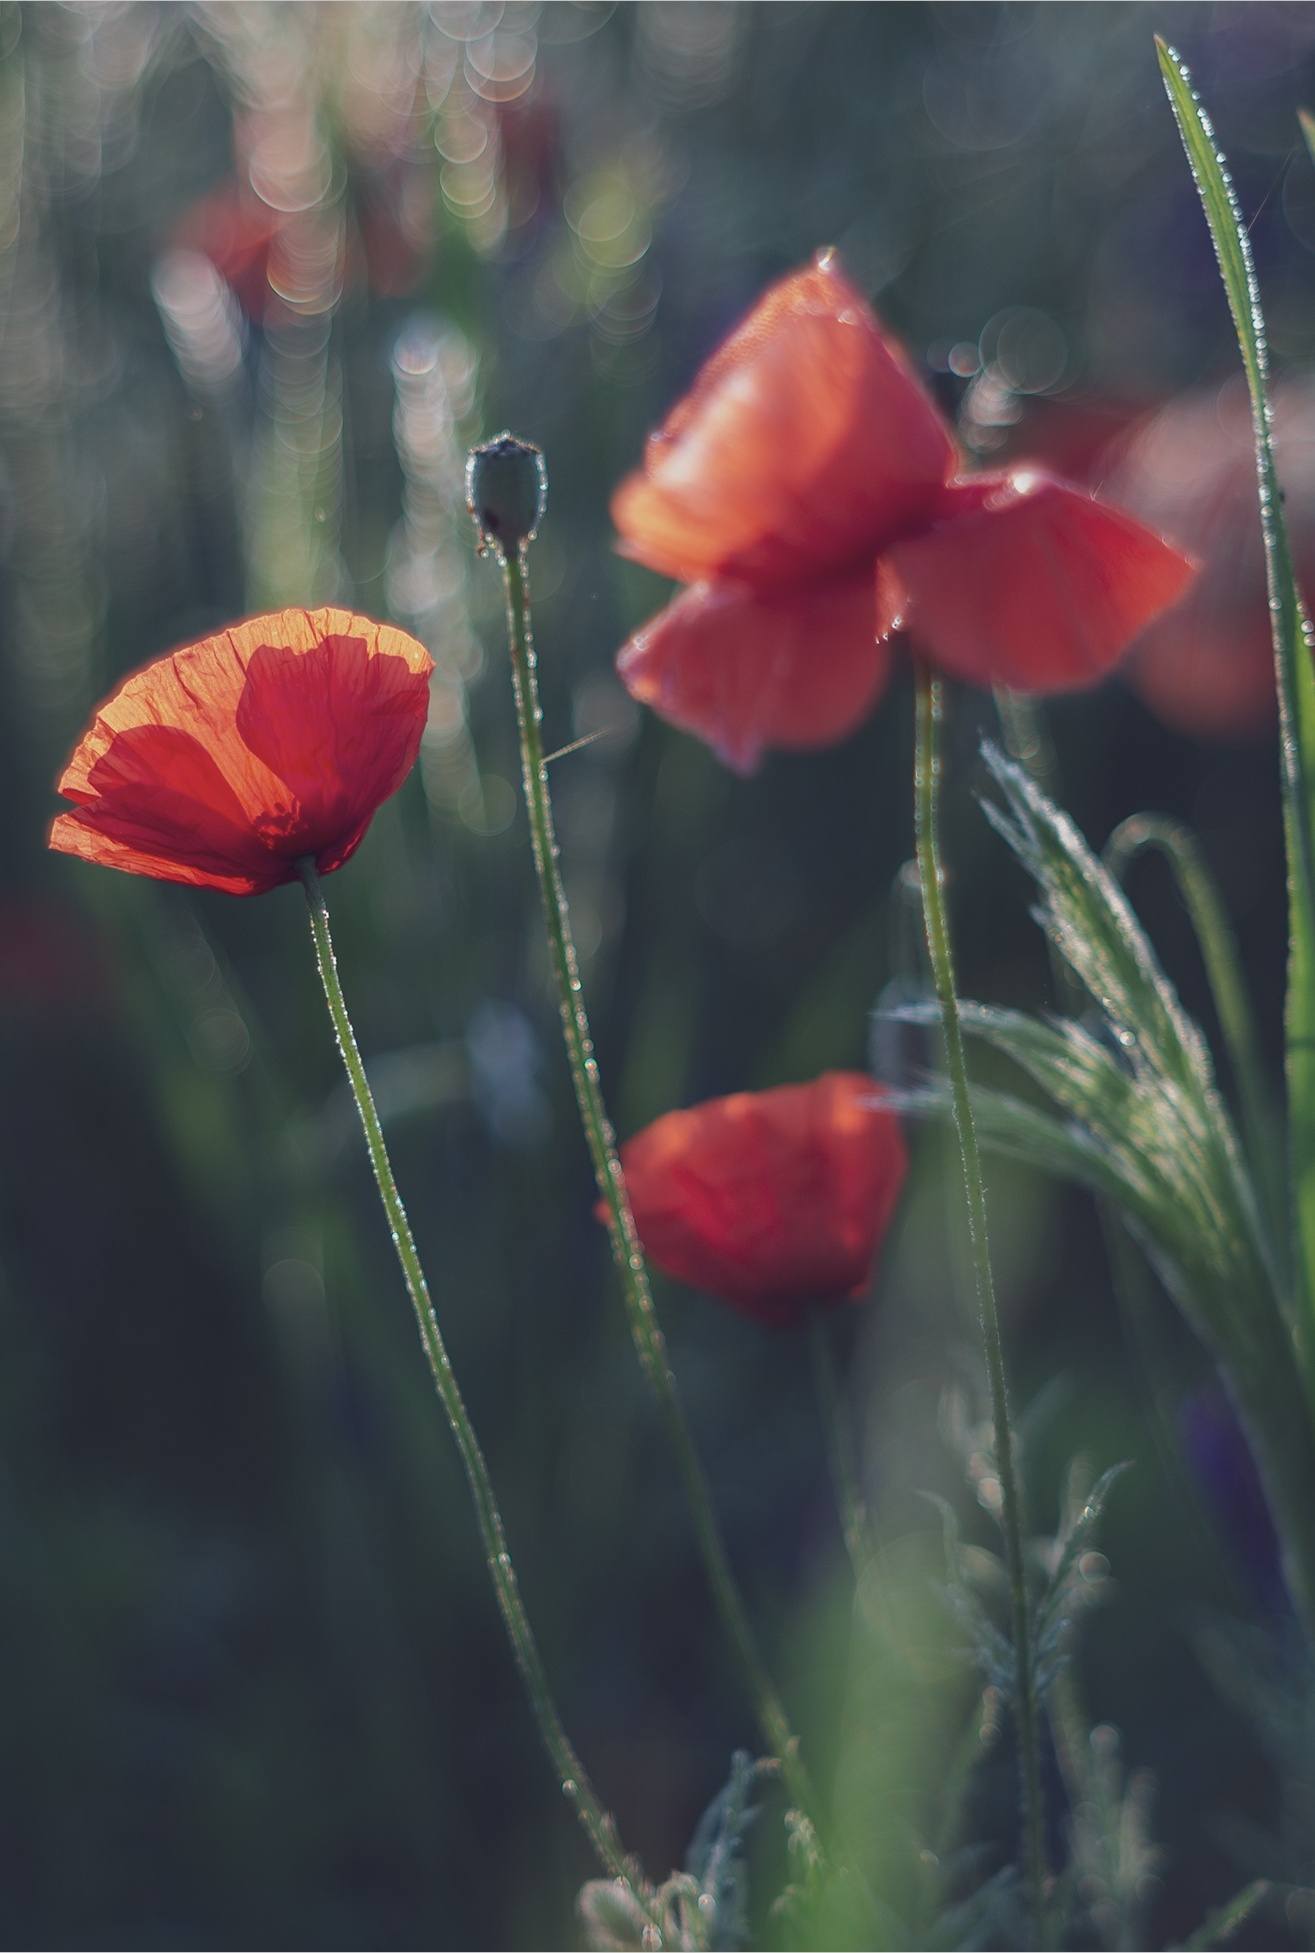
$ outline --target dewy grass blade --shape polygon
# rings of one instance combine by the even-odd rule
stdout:
[[[1175,51],[1156,37],[1161,72],[1208,222],[1236,331],[1251,398],[1280,714],[1281,771],[1289,894],[1289,961],[1286,1030],[1289,1153],[1297,1275],[1296,1330],[1308,1397],[1315,1407],[1315,669],[1312,664],[1310,633],[1293,569],[1274,456],[1265,329],[1248,235],[1210,123],[1193,90],[1188,71]]]
[[[1196,836],[1182,822],[1140,813],[1122,822],[1108,841],[1103,859],[1110,872],[1121,885],[1132,862],[1141,852],[1158,852],[1168,864],[1189,917],[1206,972],[1239,1105],[1251,1179],[1264,1203],[1266,1221],[1281,1242],[1286,1209],[1275,1112],[1267,1096],[1257,1028],[1245,982],[1237,939],[1218,888]],[[1288,1243],[1282,1242],[1282,1261],[1286,1264]]]

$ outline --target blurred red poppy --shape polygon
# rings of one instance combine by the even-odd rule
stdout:
[[[643,468],[621,485],[612,504],[622,552],[693,586],[631,639],[618,656],[618,669],[632,695],[706,741],[736,770],[750,772],[767,746],[807,748],[828,744],[855,729],[881,692],[888,672],[887,636],[902,627],[931,663],[969,682],[1051,692],[1103,677],[1139,630],[1181,595],[1193,571],[1184,558],[1138,521],[1035,469],[961,476],[959,451],[939,410],[829,252],[773,287],[705,367],[648,447]]]
[[[244,315],[257,324],[262,322],[273,297],[268,275],[275,244],[288,219],[235,180],[224,183],[192,205],[176,227],[172,240],[176,247],[197,252],[208,259],[231,289]]]
[[[278,211],[236,179],[221,184],[191,207],[176,226],[172,241],[175,247],[195,251],[207,258],[230,288],[244,315],[260,326],[289,289],[293,295],[292,310],[297,309],[309,262],[317,289],[325,270],[322,212]],[[348,285],[364,283],[379,297],[398,297],[414,290],[422,265],[421,251],[404,218],[403,182],[369,177],[362,172],[346,246],[335,253],[330,242],[328,269],[332,272],[334,257]]]
[[[1169,525],[1202,559],[1202,574],[1183,604],[1141,634],[1123,675],[1163,722],[1191,736],[1242,738],[1271,733],[1276,717],[1274,662],[1250,409],[1244,385],[1230,385],[1181,394],[1107,451],[1100,463],[1114,493],[1147,521]],[[1315,388],[1289,381],[1273,391],[1273,425],[1293,557],[1298,579],[1308,593],[1315,589]]]
[[[788,1324],[802,1319],[818,1305],[862,1296],[879,1242],[889,1225],[905,1174],[906,1154],[898,1119],[880,1100],[880,1088],[864,1074],[829,1073],[808,1084],[735,1095],[664,1115],[621,1147],[621,1157],[639,1237],[652,1262],[677,1279],[708,1291],[759,1323]]]
[[[321,873],[341,867],[357,849],[378,806],[395,792],[414,763],[426,720],[432,659],[422,645],[402,632],[342,610],[286,611],[254,618],[157,660],[126,679],[99,710],[59,781],[59,792],[77,805],[54,819],[50,847],[129,872],[245,896],[296,880],[298,859],[311,855]]]

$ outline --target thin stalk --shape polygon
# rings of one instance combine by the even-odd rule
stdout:
[[[715,1604],[750,1691],[765,1740],[778,1759],[794,1799],[817,1824],[818,1803],[785,1710],[761,1658],[730,1563],[705,1476],[681,1408],[602,1091],[559,864],[543,744],[524,546],[499,554],[505,577],[509,638],[520,738],[524,790],[565,1042],[580,1115],[599,1192],[605,1205],[610,1240],[634,1347],[657,1402],[684,1487]]]
[[[827,1324],[819,1318],[810,1325],[810,1341],[816,1394],[843,1537],[857,1586],[862,1589],[872,1568],[874,1553],[867,1509],[860,1486],[853,1445]]]
[[[567,1797],[606,1872],[624,1884],[659,1933],[661,1924],[621,1844],[615,1822],[600,1801],[563,1727],[521,1595],[488,1469],[444,1343],[409,1221],[396,1184],[378,1114],[349,1016],[337,968],[323,891],[312,859],[298,862],[308,905],[313,942],[328,1009],[365,1136],[371,1164],[430,1368],[467,1476],[498,1606],[539,1733]]]
[[[1024,1556],[1022,1498],[1009,1405],[1002,1336],[990,1260],[985,1190],[975,1130],[955,982],[938,835],[939,731],[944,709],[940,681],[919,662],[916,675],[915,826],[917,856],[929,953],[941,1016],[954,1116],[965,1186],[973,1273],[992,1404],[996,1469],[1001,1488],[1002,1518],[1011,1601],[1015,1669],[1014,1704],[1018,1741],[1025,1865],[1037,1943],[1044,1944],[1046,1871],[1040,1757],[1040,1721]]]

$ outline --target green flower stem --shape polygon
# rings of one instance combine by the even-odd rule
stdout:
[[[631,1892],[657,1931],[661,1925],[621,1845],[615,1821],[602,1805],[562,1725],[520,1592],[488,1469],[446,1350],[405,1208],[398,1193],[379,1118],[341,988],[322,888],[312,859],[297,863],[307,898],[315,953],[332,1023],[360,1118],[378,1188],[432,1375],[466,1472],[498,1606],[542,1741],[562,1785],[604,1869]]]
[[[830,1325],[819,1316],[810,1326],[810,1341],[816,1394],[844,1541],[857,1586],[862,1589],[873,1566],[874,1548],[854,1455],[853,1435],[846,1420],[844,1400],[830,1339]]]
[[[818,1802],[783,1705],[761,1659],[712,1504],[709,1488],[679,1401],[602,1092],[560,871],[542,737],[524,547],[498,553],[505,575],[509,638],[520,736],[524,789],[565,1041],[581,1119],[600,1195],[605,1205],[610,1239],[634,1346],[657,1403],[676,1458],[715,1603],[750,1690],[765,1740],[780,1763],[793,1798],[817,1825]]]
[[[942,687],[932,672],[919,662],[916,674],[915,826],[917,856],[929,953],[941,1017],[955,1122],[965,1186],[974,1279],[993,1410],[995,1461],[1001,1490],[1002,1516],[1012,1608],[1012,1632],[1015,1669],[1014,1703],[1018,1740],[1025,1864],[1037,1944],[1045,1944],[1046,1870],[1040,1760],[1040,1723],[1024,1556],[1022,1499],[1009,1406],[1002,1337],[990,1260],[985,1190],[975,1130],[956,990],[938,835],[939,730],[943,712]]]

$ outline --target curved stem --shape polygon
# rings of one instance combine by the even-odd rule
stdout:
[[[1216,884],[1195,835],[1182,823],[1165,817],[1141,814],[1123,820],[1106,845],[1105,862],[1113,876],[1122,881],[1133,858],[1149,848],[1159,852],[1169,864],[1190,919],[1203,961],[1239,1101],[1250,1163],[1262,1188],[1273,1240],[1283,1243],[1288,1233],[1281,1164],[1277,1155],[1275,1125],[1264,1087],[1264,1076],[1255,1024],[1242,973],[1236,938]]]
[[[817,1801],[783,1705],[761,1659],[712,1504],[709,1488],[679,1401],[605,1104],[582,990],[565,892],[562,885],[542,737],[524,547],[499,556],[505,575],[509,637],[520,737],[524,790],[565,1041],[578,1107],[599,1192],[605,1205],[609,1234],[634,1346],[662,1416],[684,1487],[714,1600],[753,1697],[763,1736],[777,1758],[795,1800],[817,1824]]]
[[[938,835],[939,730],[943,712],[941,682],[919,662],[916,673],[915,828],[919,872],[930,959],[940,1009],[955,1122],[964,1179],[975,1288],[992,1403],[996,1468],[1001,1490],[1002,1520],[1011,1597],[1015,1711],[1018,1741],[1025,1864],[1037,1945],[1045,1943],[1045,1852],[1040,1760],[1040,1721],[1024,1556],[1022,1499],[1009,1406],[1002,1336],[990,1260],[985,1190],[976,1136],[956,992]]]
[[[657,1931],[661,1926],[621,1845],[615,1821],[602,1805],[562,1725],[520,1592],[488,1469],[444,1344],[410,1225],[394,1178],[379,1118],[339,981],[323,892],[312,860],[297,863],[307,898],[314,949],[332,1023],[361,1121],[374,1174],[430,1368],[468,1479],[498,1606],[542,1741],[562,1786],[606,1872],[626,1885]]]

